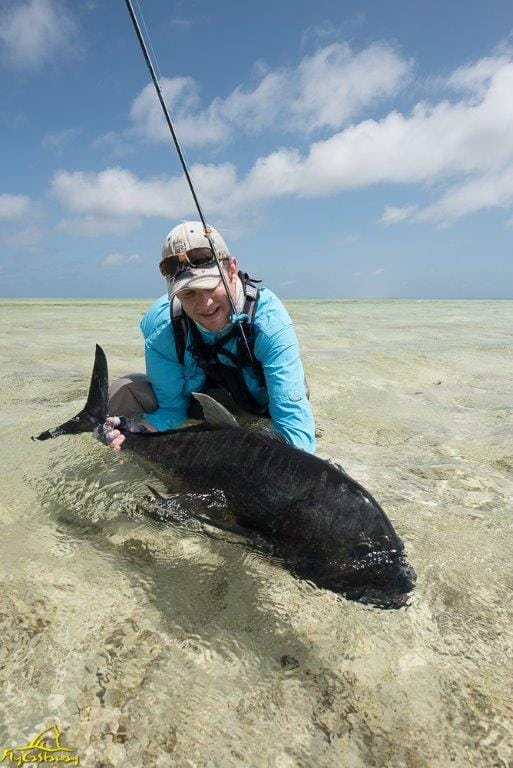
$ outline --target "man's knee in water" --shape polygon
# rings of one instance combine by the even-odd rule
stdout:
[[[131,418],[136,416],[141,413],[151,413],[157,409],[158,403],[153,388],[148,378],[145,374],[137,373],[132,374],[128,374],[114,381],[109,388],[109,414]]]

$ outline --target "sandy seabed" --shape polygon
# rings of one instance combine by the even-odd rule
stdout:
[[[392,301],[288,302],[297,329],[319,429],[318,454],[335,458],[381,502],[405,544],[419,580],[407,609],[385,611],[356,604],[299,580],[259,552],[205,532],[155,523],[147,516],[148,482],[159,483],[147,470],[111,452],[87,435],[37,444],[28,437],[69,418],[83,406],[96,341],[106,349],[112,376],[143,369],[142,345],[137,326],[148,301],[6,300],[0,302],[1,447],[0,558],[0,753],[28,743],[38,733],[56,723],[62,740],[85,767],[297,768],[437,768],[478,766],[509,768],[513,765],[513,438],[513,301]]]

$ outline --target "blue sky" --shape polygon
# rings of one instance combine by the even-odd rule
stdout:
[[[285,298],[513,298],[513,6],[511,2],[378,0],[372,2],[285,0],[259,3],[140,0],[166,95],[207,219],[221,231],[241,266]],[[157,266],[166,231],[183,218],[197,218],[166,131],[123,0],[0,0],[1,158],[0,193],[0,297],[153,297],[165,291]]]

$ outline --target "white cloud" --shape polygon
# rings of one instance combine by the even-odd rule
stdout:
[[[187,145],[218,143],[227,139],[229,132],[225,122],[219,117],[216,102],[212,103],[207,109],[201,110],[196,82],[190,77],[177,77],[175,78],[161,78],[160,85],[165,101],[172,115],[177,134]],[[170,141],[170,135],[153,84],[149,83],[141,92],[132,103],[131,114],[135,133],[152,141]]]
[[[103,150],[108,154],[109,158],[126,156],[132,154],[135,149],[133,143],[129,139],[128,133],[119,133],[111,131],[97,137],[92,143],[92,148]]]
[[[172,221],[195,213],[194,202],[182,176],[167,178],[140,179],[130,171],[118,167],[107,169],[98,173],[72,172],[61,171],[55,174],[52,183],[52,191],[65,207],[80,217],[60,222],[59,229],[75,234],[94,235],[120,231],[139,225],[141,217],[160,217]],[[191,174],[199,197],[206,210],[215,214],[232,207],[237,208],[237,201],[229,202],[237,187],[236,172],[232,164],[202,165],[191,166]]]
[[[20,217],[28,212],[30,204],[30,201],[28,197],[21,195],[0,194],[0,219],[12,219]]]
[[[29,227],[17,232],[15,232],[1,237],[2,244],[22,248],[31,248],[39,244],[43,240],[45,233],[42,229],[35,227]]]
[[[98,217],[161,216],[171,217],[175,209],[179,208],[179,200],[186,197],[184,182],[179,178],[169,180],[157,179],[146,181],[140,180],[132,172],[116,167],[96,173],[75,172],[71,173],[63,171],[55,174],[52,184],[53,191],[65,206],[74,213],[85,214],[92,214]]]
[[[511,51],[504,47],[496,55],[482,58],[476,62],[461,67],[455,70],[446,80],[447,85],[457,90],[467,91],[480,97],[484,96],[486,90],[489,86],[493,77],[511,60]]]
[[[66,147],[68,145],[78,136],[79,132],[77,129],[70,128],[52,132],[46,133],[41,141],[42,147],[53,150],[60,154]]]
[[[372,45],[358,53],[353,53],[348,45],[334,43],[302,61],[296,73],[297,79],[297,96],[291,107],[292,115],[311,131],[322,128],[336,129],[368,105],[380,99],[394,94],[409,72],[410,65],[389,46],[377,44]]]
[[[92,215],[84,215],[86,216],[62,219],[56,226],[57,231],[76,236],[94,237],[111,234],[114,235],[122,235],[140,226],[141,222],[140,218],[132,216],[131,217],[111,218]]]
[[[139,264],[141,261],[141,257],[137,254],[129,255],[125,255],[118,252],[114,252],[109,254],[105,257],[101,263],[101,266],[106,267],[115,267]]]
[[[297,133],[338,128],[376,100],[391,96],[404,84],[411,68],[411,63],[402,58],[390,45],[374,44],[359,52],[354,52],[347,44],[333,43],[304,58],[297,67],[268,70],[261,69],[259,82],[253,87],[237,86],[225,99],[216,98],[206,107],[202,109],[196,82],[190,77],[163,78],[160,82],[163,94],[176,124],[177,133],[187,145],[218,144],[229,139],[235,130],[242,129],[249,133],[256,133],[266,128]],[[169,134],[153,85],[148,84],[134,101],[131,112],[134,133],[153,141],[169,141]]]
[[[278,175],[281,187],[294,188],[296,193],[306,196],[332,193],[340,190],[384,182],[403,183],[430,182],[447,178],[454,174],[466,174],[501,167],[513,157],[513,133],[510,129],[513,119],[513,64],[509,64],[490,88],[484,100],[478,105],[442,102],[432,107],[426,104],[418,104],[408,117],[393,111],[379,121],[367,120],[350,127],[326,140],[312,144],[306,157],[300,157],[297,151],[280,150],[258,161],[252,171],[251,183],[260,187],[275,183]]]
[[[19,2],[12,4],[9,10],[3,14],[0,26],[0,39],[8,62],[14,66],[24,68],[34,68],[51,59],[55,53],[65,50],[71,50],[71,42],[76,32],[76,26],[65,6],[56,0],[30,0],[26,2]]]
[[[445,131],[457,139],[457,146],[453,146],[439,170],[433,169],[432,180],[449,181],[447,188],[436,201],[419,210],[407,205],[403,219],[409,218],[418,221],[434,221],[441,224],[449,224],[463,216],[491,208],[513,208],[513,135],[509,128],[513,118],[513,51],[503,48],[497,56],[484,58],[473,64],[457,69],[449,79],[449,83],[466,89],[470,95],[469,100],[460,102],[447,111]],[[442,125],[433,136],[433,143],[442,133]],[[395,223],[390,220],[384,223]]]
[[[330,20],[325,20],[308,28],[302,33],[301,42],[301,47],[304,48],[313,45],[318,45],[322,42],[326,43],[329,40],[334,40],[354,37],[354,31],[365,23],[365,14],[361,12],[355,12],[350,16],[345,18],[341,24],[335,26]]]
[[[217,99],[213,104],[226,126],[226,130],[230,134],[234,126],[242,128],[252,135],[268,127],[280,128],[284,121],[284,114],[289,108],[291,93],[289,89],[290,83],[290,75],[285,70],[262,72],[263,76],[257,86],[252,89],[245,90],[242,86],[236,87],[226,99]]]
[[[475,88],[457,101],[444,100],[434,104],[419,101],[407,115],[393,110],[379,120],[369,119],[351,125],[326,139],[313,142],[305,153],[294,147],[283,147],[257,159],[244,177],[238,178],[236,168],[230,163],[192,166],[192,174],[200,200],[209,216],[232,215],[253,209],[256,203],[282,196],[319,197],[374,184],[423,185],[436,192],[438,199],[423,208],[410,204],[386,207],[381,220],[386,225],[408,220],[429,220],[447,222],[484,208],[513,206],[513,59],[502,54],[473,71],[470,64],[466,69],[469,82],[482,82],[484,90],[478,98]],[[182,177],[141,179],[123,168],[110,168],[96,174],[60,172],[54,176],[53,191],[67,208],[76,214],[114,221],[131,220],[149,216],[159,216],[171,221],[195,213],[191,197]],[[272,104],[283,85],[278,72],[263,75],[259,89],[249,92],[235,91],[228,111],[227,100],[212,107],[212,115],[231,112],[231,122],[249,120],[250,114],[259,115],[266,101]],[[321,111],[322,99],[315,113],[304,114],[302,120],[311,127],[333,124],[346,118],[348,106]],[[331,53],[326,48],[321,58],[311,57],[296,72],[299,81],[308,83],[319,66],[328,72]],[[193,109],[197,98],[191,80],[174,81],[175,93]],[[140,101],[140,119],[147,119],[145,131],[157,136],[158,127],[144,105],[150,94],[146,91]],[[349,62],[356,71],[373,69],[353,56]],[[339,46],[335,57],[337,66],[348,57]],[[378,78],[374,79],[365,94],[378,93]],[[298,108],[297,91],[286,109]],[[393,77],[379,86],[385,89],[395,81]],[[372,46],[367,49],[366,56],[374,57]],[[456,80],[466,81],[461,69]]]
[[[380,219],[380,222],[386,225],[395,224],[404,221],[409,218],[411,218],[417,209],[417,205],[410,205],[401,207],[387,206],[385,208],[384,212]]]
[[[303,48],[313,43],[316,47],[321,42],[325,42],[329,39],[335,39],[342,36],[342,29],[335,26],[330,20],[325,20],[306,29],[302,32],[301,43],[301,47]]]
[[[495,68],[483,97],[479,101],[463,99],[454,103],[443,101],[432,106],[421,101],[407,116],[393,111],[380,120],[365,120],[310,146],[308,153],[304,156],[296,149],[280,149],[257,160],[242,184],[239,195],[250,199],[287,195],[310,197],[334,194],[340,191],[379,183],[426,184],[453,184],[436,208],[432,208],[423,216],[442,220],[445,211],[448,218],[493,205],[510,205],[508,168],[513,160],[513,60]],[[382,219],[386,224],[412,217],[413,207],[408,205],[401,209],[389,208]],[[494,183],[499,189],[493,193]]]
[[[513,204],[513,163],[501,171],[483,174],[452,186],[441,198],[418,213],[415,219],[420,220],[430,220],[443,223],[449,223],[463,216],[482,210],[493,208],[510,208]]]

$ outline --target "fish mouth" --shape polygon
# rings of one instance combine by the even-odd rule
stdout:
[[[372,605],[376,607],[397,609],[407,606],[409,602],[409,594],[414,588],[417,578],[415,571],[406,561],[403,549],[399,550],[374,550],[353,558],[351,563],[350,570],[345,576],[347,585],[343,592],[348,599],[354,600],[366,605]]]
[[[359,603],[363,605],[368,605],[377,608],[388,610],[390,609],[395,610],[408,607],[410,604],[410,593],[389,593],[388,591],[370,587],[355,587],[345,591],[344,595],[348,599]]]
[[[398,560],[388,563],[388,568],[380,568],[372,574],[371,583],[364,585],[359,595],[354,598],[363,604],[384,608],[398,609],[408,605],[410,594],[414,587],[417,579],[415,571],[401,556]]]
[[[417,577],[414,570],[406,561],[403,549],[390,550],[364,549],[359,547],[348,561],[342,564],[339,560],[332,560],[321,564],[311,560],[295,560],[294,571],[302,578],[306,578],[320,586],[342,595],[351,601],[386,609],[397,609],[408,605],[409,595],[415,585]]]

